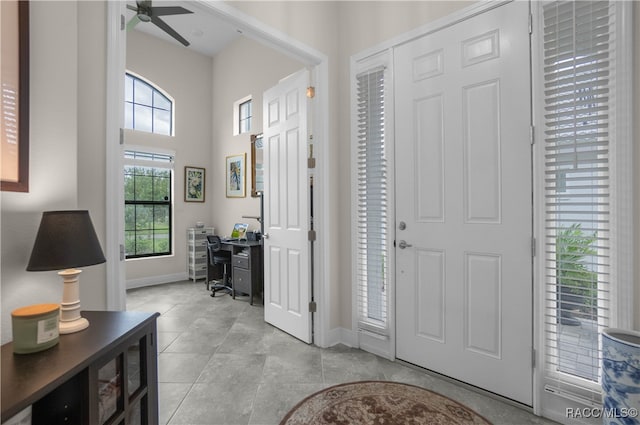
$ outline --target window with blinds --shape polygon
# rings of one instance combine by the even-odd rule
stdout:
[[[389,254],[388,250],[387,219],[388,214],[387,191],[387,170],[385,136],[385,67],[379,67],[356,75],[357,165],[357,215],[356,268],[358,317],[358,325],[360,329],[384,335],[388,333],[387,303]]]
[[[172,217],[173,201],[172,203],[174,158],[173,154],[125,150],[124,155],[125,241],[126,259],[167,255],[171,255],[173,234]]]
[[[544,161],[546,298],[545,302],[545,391],[597,405],[600,401],[599,373],[601,360],[600,331],[609,325],[611,314],[611,262],[612,252],[611,211],[611,152],[615,89],[615,17],[613,4],[607,1],[557,1],[544,3],[542,8],[543,30],[542,55],[544,103]]]

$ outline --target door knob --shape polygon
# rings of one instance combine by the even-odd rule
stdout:
[[[263,236],[264,239],[269,239],[269,235],[268,233],[264,233]]]
[[[405,240],[401,240],[398,245],[398,246],[400,249],[404,249],[408,247],[412,247],[412,245],[411,244],[407,244]]]

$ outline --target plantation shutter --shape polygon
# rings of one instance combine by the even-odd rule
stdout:
[[[358,328],[383,335],[388,334],[387,302],[388,275],[387,216],[387,170],[385,136],[385,70],[383,66],[356,75],[357,129],[357,220],[356,265],[358,320]]]
[[[610,166],[610,148],[612,129],[615,38],[613,1],[557,1],[543,3],[543,43],[542,47],[544,86],[545,240],[546,288],[545,311],[545,391],[595,405],[600,405],[599,368],[601,361],[600,331],[608,326],[611,315]]]

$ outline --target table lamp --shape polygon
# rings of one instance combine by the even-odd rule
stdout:
[[[75,268],[103,263],[106,261],[88,212],[84,210],[75,210],[71,211],[48,211],[43,213],[40,225],[26,271],[39,271],[62,270],[57,273],[63,278],[63,294],[60,312],[59,334],[66,334],[83,330],[89,326],[88,320],[80,316],[79,281],[78,275],[82,272]]]

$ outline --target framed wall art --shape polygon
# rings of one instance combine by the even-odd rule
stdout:
[[[4,191],[29,192],[29,11],[29,1],[0,1],[1,32],[0,86],[3,100],[0,104],[0,152],[1,164],[0,189]]]
[[[185,202],[205,202],[205,168],[185,166]]]
[[[246,172],[245,168],[246,160],[246,153],[229,156],[226,157],[226,197],[245,197],[245,178]]]

